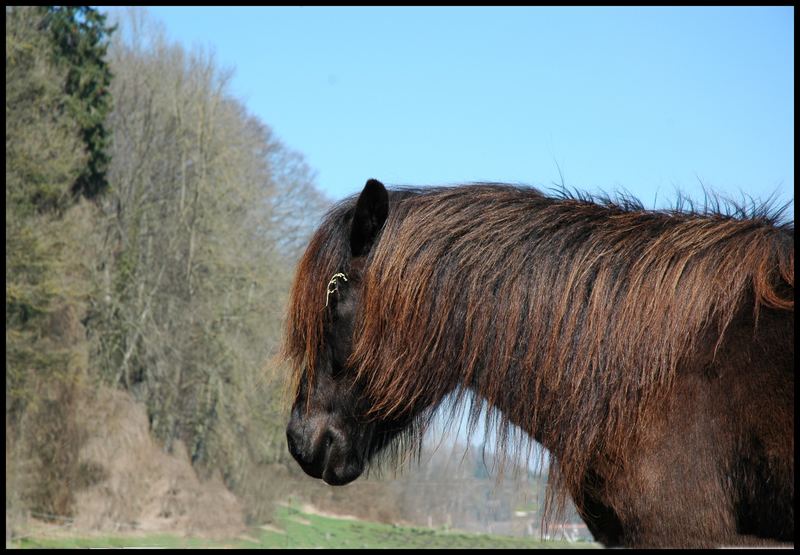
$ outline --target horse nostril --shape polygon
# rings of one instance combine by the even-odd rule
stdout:
[[[333,445],[334,438],[332,433],[329,429],[325,434],[323,440],[323,447],[325,451],[326,452],[330,450],[332,443]]]
[[[288,426],[286,432],[287,442],[287,446],[290,453],[297,461],[304,465],[323,465],[332,446],[335,441],[335,435],[328,430],[322,431],[317,437],[315,443],[309,443],[308,439],[304,437],[301,431],[296,427],[292,426]]]

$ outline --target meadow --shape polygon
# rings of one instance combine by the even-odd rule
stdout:
[[[57,531],[38,528],[26,536],[8,546],[18,548],[119,548],[128,547],[151,548],[371,548],[582,548],[599,546],[591,542],[569,542],[562,540],[541,541],[530,538],[471,533],[445,528],[430,528],[385,524],[349,518],[318,514],[290,506],[279,507],[274,522],[268,525],[253,527],[235,538],[213,540],[164,534],[128,534],[93,536],[85,535],[62,528]]]

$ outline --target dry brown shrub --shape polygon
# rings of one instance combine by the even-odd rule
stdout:
[[[101,387],[90,397],[85,399],[81,412],[87,436],[80,454],[82,467],[87,478],[86,487],[75,495],[75,528],[109,531],[135,530],[184,533],[188,535],[208,537],[231,537],[244,529],[244,516],[240,501],[225,487],[219,474],[201,482],[192,466],[183,442],[175,442],[172,454],[167,454],[153,441],[149,433],[149,423],[144,406],[137,403],[126,393]]]

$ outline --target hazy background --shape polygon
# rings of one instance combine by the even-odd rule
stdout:
[[[790,7],[501,8],[309,7],[271,8],[153,7],[149,10],[164,23],[169,36],[187,46],[204,45],[213,48],[220,64],[235,68],[232,90],[290,146],[303,152],[310,166],[316,170],[318,186],[336,199],[357,191],[370,176],[395,184],[443,184],[482,180],[518,182],[547,187],[556,182],[591,191],[625,188],[649,206],[669,206],[677,189],[702,199],[701,185],[738,197],[740,192],[763,199],[773,194],[787,202],[794,194],[794,9]]]

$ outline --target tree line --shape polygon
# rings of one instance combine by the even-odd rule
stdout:
[[[220,67],[210,51],[188,50],[167,40],[164,30],[141,10],[122,11],[113,25],[96,8],[46,7],[6,7],[6,505],[57,515],[71,515],[75,490],[90,479],[78,460],[82,433],[76,422],[79,399],[99,385],[123,389],[146,405],[151,431],[168,452],[175,441],[183,441],[199,474],[219,471],[231,490],[246,496],[258,467],[285,459],[282,412],[283,383],[275,359],[290,280],[301,248],[329,202],[316,186],[314,174],[300,154],[288,148],[230,92],[231,72]]]

